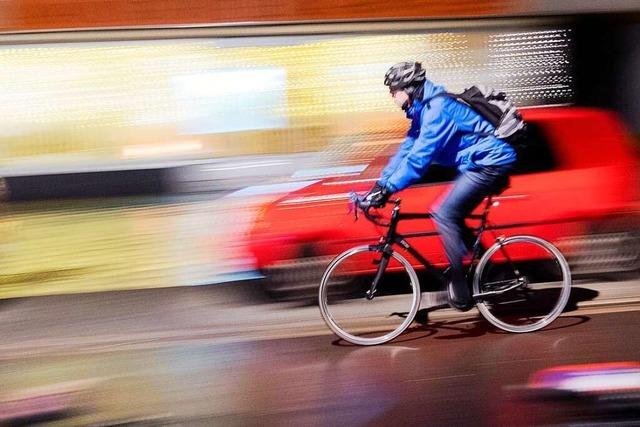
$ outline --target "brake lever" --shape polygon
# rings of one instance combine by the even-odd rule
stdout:
[[[348,213],[354,212],[354,217],[355,217],[354,221],[358,221],[359,218],[358,213],[359,207],[358,202],[359,198],[356,192],[349,192],[349,197],[351,201],[352,202],[348,204],[349,208]]]

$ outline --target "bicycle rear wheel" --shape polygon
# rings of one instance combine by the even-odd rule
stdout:
[[[569,299],[571,286],[571,276],[569,266],[561,252],[553,245],[547,241],[534,236],[514,236],[495,243],[483,256],[480,260],[474,276],[473,289],[479,311],[489,322],[501,329],[511,332],[520,333],[536,331],[545,327],[555,320],[563,311]]]
[[[373,274],[378,267],[383,255],[382,251],[366,246],[359,246],[344,252],[336,257],[327,268],[322,278],[319,290],[319,305],[321,314],[328,327],[340,338],[357,345],[373,345],[385,343],[397,337],[410,326],[419,308],[421,295],[418,279],[414,269],[406,259],[395,251],[391,253],[385,273],[378,284],[375,296],[370,300],[365,293],[370,289],[373,278]],[[345,283],[353,283],[358,280],[361,285],[353,288],[349,294],[345,294],[343,287]]]

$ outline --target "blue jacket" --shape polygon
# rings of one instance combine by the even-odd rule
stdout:
[[[487,166],[500,166],[512,164],[517,160],[515,150],[506,142],[491,135],[479,135],[471,132],[492,134],[494,127],[480,115],[464,104],[446,96],[432,97],[446,90],[442,87],[426,79],[424,86],[423,100],[414,100],[407,112],[407,118],[412,120],[406,139],[384,169],[378,182],[392,192],[400,191],[421,178],[433,161],[444,166],[455,166],[461,172],[468,170],[477,170]]]

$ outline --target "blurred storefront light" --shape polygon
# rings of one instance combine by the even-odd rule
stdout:
[[[227,156],[294,153],[324,150],[351,151],[354,143],[367,144],[373,141],[396,141],[402,138],[404,116],[391,103],[381,80],[388,66],[403,60],[422,60],[430,78],[455,92],[473,84],[485,84],[508,92],[518,105],[571,103],[573,92],[571,61],[572,37],[571,30],[527,27],[517,32],[490,28],[393,34],[341,34],[317,36],[260,37],[229,39],[205,39],[64,43],[50,43],[0,47],[0,66],[9,78],[0,82],[0,95],[7,101],[0,105],[0,164],[19,160],[34,163],[71,161],[86,164],[92,160],[114,160],[130,156],[202,159]],[[174,142],[194,135],[203,147],[176,146]]]
[[[126,159],[139,158],[149,158],[161,156],[175,156],[195,153],[203,149],[203,143],[196,141],[190,141],[186,142],[170,143],[150,145],[135,145],[122,147],[122,157]]]
[[[177,103],[183,116],[180,132],[184,134],[206,134],[282,128],[287,127],[286,105],[287,75],[285,70],[276,68],[264,69],[236,69],[217,71],[199,74],[175,77],[173,83]]]

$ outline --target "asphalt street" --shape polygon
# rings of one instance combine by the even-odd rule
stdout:
[[[55,420],[63,425],[303,425],[396,425],[410,423],[425,425],[559,425],[584,420],[584,412],[576,408],[576,402],[542,402],[523,395],[523,387],[536,371],[554,366],[637,360],[640,353],[640,305],[634,296],[638,281],[603,283],[577,283],[567,312],[547,329],[536,333],[517,335],[496,331],[474,311],[462,315],[450,310],[430,311],[426,294],[422,311],[410,331],[389,344],[367,348],[352,346],[332,336],[321,321],[317,307],[283,303],[269,303],[260,297],[258,283],[103,293],[3,300],[0,304],[0,384],[0,420],[16,422],[16,402],[20,403],[23,423]]]

